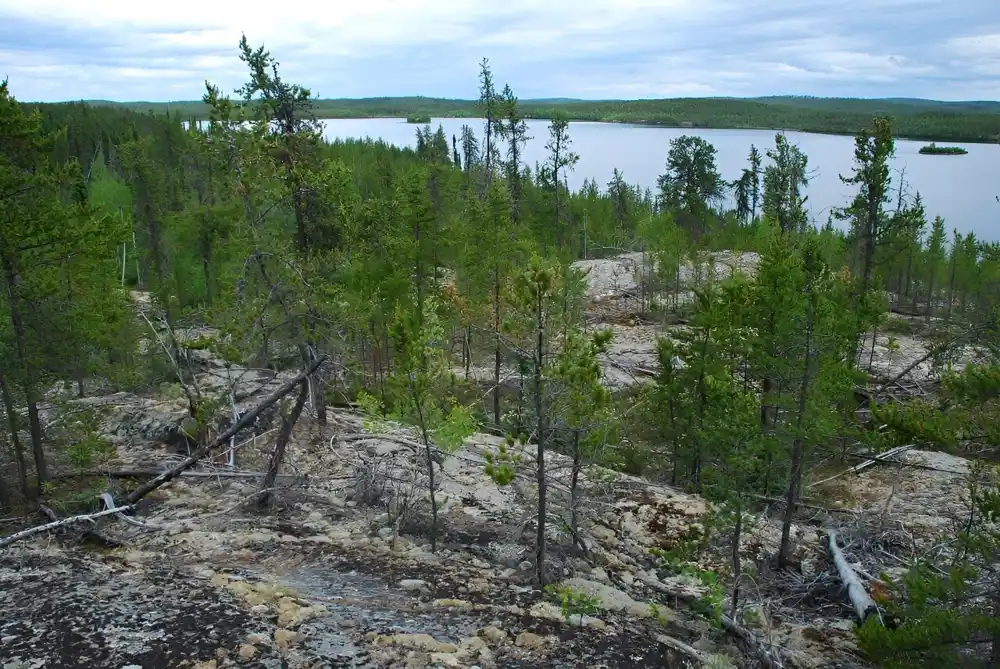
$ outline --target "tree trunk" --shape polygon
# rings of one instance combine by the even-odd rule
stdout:
[[[741,563],[739,550],[743,519],[742,507],[742,503],[738,500],[736,504],[736,519],[732,537],[731,550],[731,554],[733,578],[733,590],[731,600],[730,613],[730,617],[736,621],[740,590]]]
[[[463,347],[463,354],[465,373],[465,379],[468,380],[470,376],[470,372],[472,352],[471,346],[472,328],[471,323],[464,328]]]
[[[534,366],[534,379],[537,451],[536,460],[536,479],[538,491],[538,507],[536,543],[536,574],[540,588],[545,586],[546,537],[546,496],[545,453],[546,431],[543,396],[542,371],[544,363],[544,335],[543,306],[544,296],[540,288],[536,297],[536,348]]]
[[[954,248],[952,251],[952,258],[948,296],[948,302],[946,318],[946,322],[950,322],[951,320],[953,309],[955,284],[956,280],[956,271],[957,255]]]
[[[906,275],[904,297],[909,297],[912,283],[912,274],[911,276],[913,259],[913,247],[911,246],[909,250],[906,268]]]
[[[318,426],[326,426],[328,421],[326,397],[325,394],[325,383],[321,375],[318,373],[312,377],[314,386],[313,395],[315,406],[317,422]]]
[[[868,366],[868,373],[870,374],[872,368],[877,340],[877,326],[873,327],[872,343],[872,347],[870,351]]]
[[[41,492],[42,485],[48,478],[48,474],[43,445],[43,435],[38,412],[34,375],[27,357],[26,337],[24,324],[21,317],[18,291],[19,287],[19,275],[10,258],[4,257],[3,264],[7,287],[7,293],[10,316],[15,338],[17,356],[23,376],[22,383],[28,410],[29,426],[36,469],[38,488]]]
[[[202,259],[203,269],[203,278],[205,285],[205,297],[207,305],[212,305],[212,282],[210,252],[205,252]]]
[[[13,508],[13,498],[12,494],[8,489],[6,484],[2,476],[0,476],[0,510],[4,510]]]
[[[801,430],[806,409],[812,363],[813,295],[807,295],[806,336],[802,383],[799,392],[796,421],[796,435],[792,443],[790,456],[791,460],[791,471],[782,523],[782,531],[778,563],[780,568],[786,568],[790,562],[790,531],[801,482],[803,459],[803,446]]]
[[[434,467],[434,461],[431,443],[424,415],[422,399],[413,391],[412,380],[410,387],[419,422],[423,442],[425,450],[426,462],[428,470],[428,486],[432,513],[430,537],[432,553],[436,553],[438,528],[438,509],[436,499],[436,487]]]
[[[1,368],[0,371],[0,390],[11,434],[11,439],[18,472],[18,477],[22,495],[27,499],[31,498],[28,487],[26,462],[19,432],[20,428],[17,410],[14,405],[13,398]]]
[[[992,643],[990,663],[989,665],[990,669],[1000,669],[1000,633],[994,633]],[[994,590],[993,601],[993,615],[995,618],[1000,616],[1000,589]]]
[[[582,469],[582,451],[580,445],[580,437],[579,430],[573,430],[573,458],[571,474],[570,491],[570,529],[575,541],[581,549],[587,550],[580,537],[579,530],[578,508],[579,502],[579,476]]]
[[[929,323],[933,312],[935,281],[935,276],[936,272],[932,271],[930,276],[929,283],[927,301],[927,310],[925,316],[925,323]]]
[[[273,497],[271,494],[284,458],[285,452],[294,427],[301,414],[309,393],[308,378],[302,380],[298,397],[290,413],[282,416],[282,423],[272,455],[267,472],[261,484],[260,492],[257,501],[258,508],[262,510],[269,508]]]
[[[500,287],[499,266],[495,266],[494,287],[494,323],[495,345],[494,375],[493,400],[493,404],[494,424],[499,428],[501,424],[500,397],[501,348],[500,325],[501,327],[500,300]]]

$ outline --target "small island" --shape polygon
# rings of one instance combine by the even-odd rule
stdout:
[[[430,115],[416,115],[412,116],[407,116],[407,123],[414,124],[426,124],[430,123],[431,119]]]
[[[968,153],[967,149],[957,146],[938,146],[932,142],[932,143],[923,147],[919,151],[920,154],[929,155],[964,155]]]

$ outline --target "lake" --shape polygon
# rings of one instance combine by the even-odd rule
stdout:
[[[704,130],[590,122],[571,122],[569,130],[574,150],[581,156],[575,170],[568,175],[569,186],[577,190],[585,179],[595,179],[603,191],[611,178],[613,169],[618,167],[628,182],[656,191],[656,177],[663,172],[670,141],[686,133],[701,136],[717,148],[717,164],[724,179],[735,180],[745,166],[752,143],[763,153],[774,145],[774,130]],[[906,190],[913,194],[919,191],[924,200],[929,222],[937,215],[944,217],[947,230],[973,231],[980,240],[1000,241],[1000,206],[995,197],[1000,194],[1000,146],[991,144],[961,144],[969,153],[963,156],[921,155],[917,151],[928,142],[897,140],[892,176],[892,191],[898,188],[900,170],[905,169]],[[824,224],[832,207],[843,207],[852,198],[852,189],[841,182],[838,175],[849,174],[853,163],[853,137],[795,132],[787,132],[790,141],[799,145],[809,158],[810,183],[807,189],[809,214],[816,223]],[[416,125],[407,123],[403,118],[323,120],[324,134],[328,139],[369,137],[399,146],[415,146]],[[528,121],[530,139],[524,151],[524,162],[534,170],[535,163],[545,159],[548,120]],[[449,138],[460,135],[462,124],[469,124],[481,138],[483,131],[482,119],[432,119],[433,130],[441,123]]]

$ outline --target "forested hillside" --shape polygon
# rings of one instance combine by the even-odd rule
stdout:
[[[408,649],[432,666],[559,666],[559,652],[587,648],[567,661],[622,666],[809,666],[790,640],[817,641],[820,657],[889,667],[1000,666],[1000,492],[995,464],[1000,443],[1000,246],[958,234],[889,174],[896,134],[968,140],[996,138],[1000,116],[964,111],[893,112],[893,118],[762,102],[709,100],[522,104],[482,61],[478,101],[313,101],[308,89],[284,80],[268,51],[240,46],[249,80],[234,100],[209,84],[202,104],[150,115],[115,106],[19,104],[5,82],[0,89],[0,386],[4,406],[0,442],[0,559],[15,561],[14,545],[66,526],[35,527],[36,512],[82,524],[84,534],[102,536],[101,517],[129,529],[138,549],[105,569],[199,555],[214,568],[198,582],[276,615],[216,630],[247,661],[309,640],[297,626],[324,613],[324,604],[303,605],[310,587],[332,612],[352,603],[309,580],[304,555],[351,573],[375,568],[421,601],[417,611],[444,609],[524,628],[513,643],[478,619],[460,645],[374,627],[341,632],[404,665]],[[564,180],[577,163],[568,118],[727,127],[782,127],[856,134],[853,170],[841,176],[856,194],[833,214],[847,230],[807,223],[808,156],[779,133],[771,146],[753,147],[740,174],[719,174],[712,145],[695,135],[673,140],[656,191],[641,191],[619,177],[570,192]],[[915,525],[891,514],[898,484],[883,498],[867,499],[847,483],[859,463],[909,450],[952,453],[964,463],[955,499],[961,518],[954,527]],[[365,113],[469,114],[486,120],[452,136],[418,125],[415,151],[369,141],[325,142],[316,117]],[[253,571],[223,561],[271,569],[281,550],[295,551],[298,596],[249,586]],[[543,164],[524,164],[526,117],[551,117]],[[169,405],[180,412],[150,447],[114,413],[122,408],[145,430]],[[214,524],[245,513],[238,522],[273,523],[240,543]],[[273,643],[244,640],[257,623],[278,626]],[[193,663],[208,641],[202,633],[178,652]],[[640,333],[650,342],[641,365],[615,362],[636,353]],[[497,520],[486,512],[511,499],[519,511]],[[170,613],[179,621],[204,609],[204,602]],[[337,518],[360,530],[363,540],[336,529]],[[141,446],[158,468],[129,455]],[[385,465],[401,449],[406,466]],[[191,492],[199,474],[207,492]]]
[[[706,98],[647,100],[528,100],[520,105],[525,118],[550,119],[561,113],[571,120],[653,124],[672,127],[769,129],[841,134],[854,134],[863,130],[875,115],[891,115],[896,134],[903,138],[979,142],[997,141],[1000,136],[1000,104],[985,102],[943,102],[916,100],[871,100],[836,98],[769,97],[756,99]],[[391,117],[427,116],[436,117],[476,117],[480,112],[474,101],[416,97],[341,99],[316,100],[313,109],[317,118]],[[201,102],[144,103],[100,103],[93,104],[119,106],[140,111],[179,113],[185,118],[207,118],[210,109]]]

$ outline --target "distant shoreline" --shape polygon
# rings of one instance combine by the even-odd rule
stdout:
[[[921,141],[971,143],[995,143],[1000,141],[1000,102],[940,102],[924,100],[874,100],[839,98],[805,98],[784,97],[747,99],[725,98],[694,98],[651,100],[559,101],[525,100],[519,105],[524,119],[547,120],[562,114],[570,121],[616,123],[693,130],[781,130],[833,135],[852,136],[870,127],[873,117],[884,114],[892,117],[896,137]],[[313,111],[317,119],[420,118],[477,118],[477,106],[474,101],[411,97],[402,98],[323,99],[313,101]],[[186,120],[205,120],[209,111],[203,102],[129,103],[86,101],[87,105],[119,107],[136,111],[175,114]]]

